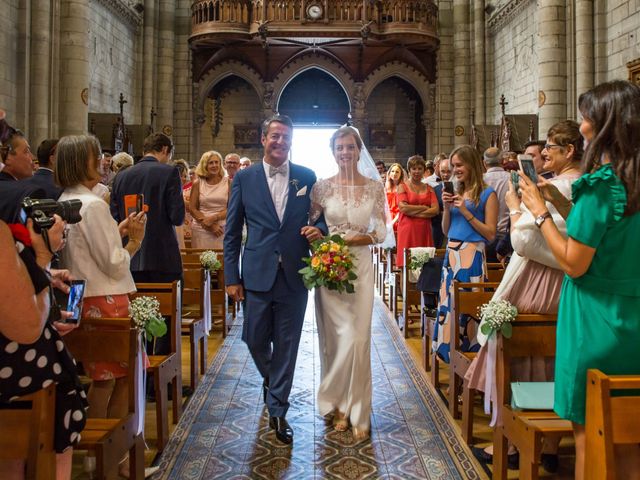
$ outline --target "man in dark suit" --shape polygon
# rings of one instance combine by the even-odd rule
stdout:
[[[21,132],[14,129],[4,140],[0,149],[0,159],[4,163],[4,167],[0,174],[0,219],[8,223],[15,223],[19,221],[19,216],[22,200],[26,197],[44,198],[44,192],[27,181],[33,174],[33,158],[28,141]]]
[[[46,139],[38,146],[37,155],[39,166],[38,170],[34,174],[28,181],[33,185],[45,191],[46,198],[57,200],[62,193],[62,189],[56,185],[54,181],[55,159],[55,150],[59,139]]]
[[[307,168],[292,164],[288,161],[292,132],[292,122],[287,116],[275,115],[263,123],[261,142],[265,152],[263,161],[238,172],[233,182],[229,199],[224,246],[224,266],[227,292],[236,301],[245,300],[244,311],[243,338],[263,379],[263,395],[269,411],[271,428],[275,429],[277,439],[286,444],[293,441],[293,431],[285,418],[289,406],[288,397],[290,393],[308,294],[298,270],[305,266],[301,259],[309,254],[309,242],[321,237],[328,230],[322,216],[314,226],[308,225],[311,189],[316,180],[315,174]],[[243,251],[241,276],[239,265],[243,225],[247,224],[247,242]]]
[[[131,260],[130,268],[135,282],[171,282],[182,278],[182,265],[175,227],[184,224],[185,209],[178,169],[168,164],[172,156],[173,145],[169,137],[161,133],[154,133],[145,139],[143,147],[144,156],[137,164],[121,172],[114,182],[111,198],[111,213],[118,223],[127,218],[124,205],[124,197],[128,195],[143,194],[147,218],[146,233],[141,247]]]

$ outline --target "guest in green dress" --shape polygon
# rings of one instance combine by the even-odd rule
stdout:
[[[573,184],[573,205],[563,197],[544,178],[536,186],[520,171],[520,183],[524,203],[537,218],[537,224],[565,274],[559,305],[555,373],[555,410],[559,416],[573,421],[576,444],[576,480],[584,477],[584,434],[587,369],[596,368],[607,374],[640,374],[640,257],[637,246],[640,235],[640,102],[640,87],[624,80],[602,84],[579,96],[579,109],[583,118],[580,129],[587,145],[582,164],[584,175]],[[619,471],[640,472],[639,455],[616,450]],[[548,212],[544,199],[550,200],[567,219],[568,240],[560,234]]]

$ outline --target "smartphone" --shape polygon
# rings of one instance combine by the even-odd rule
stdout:
[[[537,175],[532,156],[531,155],[519,154],[517,157],[520,168],[534,184],[537,184]]]
[[[443,191],[448,193],[452,195],[454,194],[454,186],[452,181],[443,181]]]
[[[70,285],[70,290],[66,298],[66,307],[64,300],[60,302],[60,308],[69,312],[72,312],[72,317],[61,320],[65,323],[79,323],[81,318],[83,303],[83,299],[86,287],[86,280],[73,280]]]
[[[519,176],[517,171],[512,171],[510,172],[511,182],[512,184],[516,193],[519,193]]]
[[[146,211],[144,203],[144,194],[131,194],[124,196],[124,205],[127,218],[131,213],[138,213],[142,211]]]

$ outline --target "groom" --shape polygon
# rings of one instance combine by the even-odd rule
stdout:
[[[304,267],[302,258],[309,255],[309,242],[320,238],[327,229],[322,216],[314,226],[308,225],[311,189],[316,180],[315,174],[309,169],[288,162],[293,126],[289,116],[275,115],[263,122],[261,142],[264,148],[263,161],[238,172],[233,181],[228,205],[224,246],[224,269],[227,293],[236,301],[245,300],[244,313],[243,338],[263,379],[263,393],[270,417],[270,427],[274,429],[278,440],[289,445],[293,439],[293,431],[285,418],[289,406],[288,397],[291,389],[308,294],[298,270]],[[242,276],[239,267],[243,223],[247,224],[247,236],[242,258]]]

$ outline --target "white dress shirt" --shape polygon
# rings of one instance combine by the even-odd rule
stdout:
[[[62,267],[68,269],[74,278],[87,280],[85,297],[125,294],[136,290],[134,281],[130,272],[130,256],[128,252],[123,246],[117,223],[110,214],[109,205],[83,185],[79,185],[72,187],[66,188],[60,197],[59,201],[77,199],[82,201],[80,212],[82,220],[76,224],[68,225],[67,243],[60,255]]]
[[[288,160],[281,165],[287,165],[287,175],[277,174],[271,177],[269,174],[269,169],[270,165],[265,161],[263,159],[263,166],[271,196],[276,212],[281,223],[283,219],[284,213],[286,208],[289,191],[289,187],[290,165]]]

